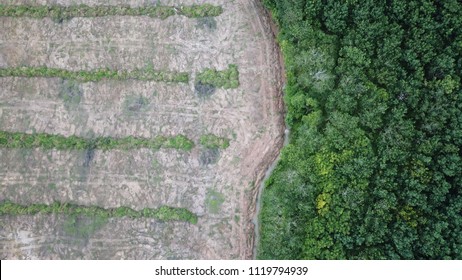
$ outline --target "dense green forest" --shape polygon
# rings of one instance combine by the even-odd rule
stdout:
[[[261,237],[257,256],[262,259],[462,259],[462,1],[455,0],[264,0],[280,29],[279,40],[284,56],[287,78],[285,90],[285,101],[288,108],[286,120],[291,129],[290,144],[283,149],[278,166],[266,184],[261,215]]]

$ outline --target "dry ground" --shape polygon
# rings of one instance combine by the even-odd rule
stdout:
[[[283,141],[283,107],[280,96],[279,57],[268,21],[257,0],[162,1],[166,5],[209,3],[222,6],[225,13],[208,21],[176,16],[163,20],[144,17],[75,18],[59,24],[49,19],[0,18],[0,67],[45,66],[73,70],[101,68],[135,69],[146,66],[192,73],[190,84],[174,84],[138,81],[103,81],[95,83],[75,83],[53,78],[0,78],[0,130],[85,136],[142,137],[183,134],[197,142],[201,134],[211,133],[231,139],[230,147],[217,153],[208,151],[198,146],[190,152],[170,150],[153,151],[148,149],[95,151],[89,162],[87,153],[78,151],[14,150],[0,149],[0,200],[9,200],[23,204],[59,201],[106,207],[128,206],[137,209],[148,207],[155,208],[165,205],[186,208],[200,216],[197,225],[181,222],[161,222],[151,219],[110,219],[106,221],[76,220],[60,215],[0,216],[0,258],[52,259],[240,259],[252,257],[253,227],[251,221],[255,211],[256,189],[266,169],[275,158]],[[217,89],[213,96],[199,97],[194,88],[194,74],[206,68],[226,69],[229,63],[238,65],[241,85],[236,89]],[[0,0],[1,4],[35,3],[40,4],[63,4],[146,5],[159,1],[75,0],[10,1]],[[65,94],[74,92],[72,99]]]

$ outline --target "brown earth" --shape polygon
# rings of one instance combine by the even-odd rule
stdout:
[[[217,153],[197,146],[190,152],[163,150],[96,151],[90,157],[87,152],[75,151],[0,149],[0,200],[9,200],[23,204],[59,201],[104,207],[128,206],[137,209],[148,207],[155,208],[165,205],[186,208],[200,216],[197,225],[181,222],[163,222],[151,219],[112,218],[104,222],[81,217],[78,221],[62,215],[0,216],[0,259],[251,259],[254,240],[253,218],[258,187],[268,167],[275,159],[282,145],[284,130],[280,58],[267,14],[258,0],[182,1],[184,5],[207,3],[222,5],[225,13],[208,21],[175,16],[164,20],[141,17],[76,18],[58,24],[49,19],[0,18],[0,67],[14,67],[23,65],[56,67],[72,70],[101,68],[133,69],[146,66],[192,73],[190,84],[177,84],[137,81],[103,81],[96,83],[74,83],[58,79],[28,78],[0,78],[0,130],[85,136],[142,137],[183,134],[197,142],[201,134],[211,133],[231,139],[230,147]],[[217,89],[213,96],[199,97],[194,88],[194,74],[206,68],[226,69],[229,63],[238,65],[241,85],[236,89]],[[75,0],[71,3],[118,5],[128,3],[121,0]],[[22,3],[53,4],[69,4],[66,0],[18,1],[0,0],[0,4]],[[147,5],[154,1],[131,1],[130,6]],[[162,0],[163,5],[181,5],[176,1]]]

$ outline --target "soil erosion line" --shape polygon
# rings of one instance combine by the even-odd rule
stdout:
[[[272,95],[271,99],[274,116],[273,121],[275,125],[275,129],[278,133],[277,137],[272,143],[272,149],[266,157],[261,169],[257,171],[258,176],[255,185],[255,189],[253,192],[253,200],[251,204],[254,208],[250,210],[253,214],[250,227],[253,228],[253,235],[248,243],[247,256],[255,259],[257,256],[257,249],[259,244],[260,232],[260,226],[259,221],[261,206],[261,199],[265,181],[270,176],[278,161],[280,152],[284,146],[288,144],[289,136],[289,129],[285,126],[284,118],[286,109],[283,100],[283,86],[285,83],[285,75],[283,57],[279,46],[276,39],[278,29],[274,22],[270,13],[263,5],[262,0],[254,0],[252,3],[257,15],[256,20],[259,27],[266,37],[267,51],[266,56],[275,56],[267,58],[271,69],[271,74],[270,78],[274,81],[267,81],[265,84],[266,88],[265,93]]]

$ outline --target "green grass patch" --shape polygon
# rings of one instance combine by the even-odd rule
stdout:
[[[85,217],[90,217],[104,222],[104,219],[125,217],[134,218],[154,218],[159,220],[168,221],[174,220],[181,221],[185,221],[196,225],[198,219],[197,215],[184,208],[176,208],[165,206],[155,209],[149,208],[145,208],[139,211],[127,207],[107,208],[108,209],[95,206],[84,206],[66,203],[55,202],[49,205],[45,204],[33,204],[25,206],[8,201],[4,201],[0,203],[0,215],[25,215],[46,214],[62,214],[69,215],[72,217],[80,216]],[[76,222],[74,221],[70,223],[71,227]]]
[[[107,224],[108,218],[106,217],[89,217],[77,215],[69,215],[66,220],[64,224],[64,232],[71,236],[79,238],[87,238],[92,235],[97,231]]]
[[[99,69],[88,71],[71,71],[63,69],[54,68],[50,68],[43,66],[38,67],[22,67],[0,68],[0,77],[29,77],[60,78],[82,82],[97,82],[104,79],[121,80],[125,80],[130,79],[146,81],[172,82],[177,83],[187,83],[189,80],[189,74],[184,72],[164,71],[155,70],[151,68],[137,69],[130,71],[123,70]]]
[[[99,137],[91,139],[74,136],[67,137],[59,135],[52,135],[43,133],[27,134],[28,133],[0,131],[0,148],[40,148],[47,149],[70,150],[81,150],[100,149],[104,150],[117,149],[124,149],[147,148],[156,150],[162,148],[168,148],[189,151],[194,147],[194,142],[186,137],[182,135],[168,137],[164,136],[159,136],[149,139],[132,137],[132,136],[123,138]]]
[[[201,5],[181,6],[177,7],[171,6],[159,6],[161,5],[139,7],[119,6],[98,6],[76,5],[69,6],[51,5],[44,6],[16,5],[0,5],[0,16],[8,17],[12,17],[47,18],[51,18],[55,21],[60,22],[77,17],[93,17],[116,16],[147,16],[155,18],[165,19],[174,15],[181,15],[192,18],[211,17],[219,16],[223,11],[222,7],[208,4]]]
[[[210,189],[209,189],[206,196],[206,204],[209,211],[209,212],[214,214],[218,214],[221,208],[221,207],[225,200],[224,195],[214,190]]]
[[[194,142],[191,141],[191,140],[186,137],[182,135],[180,135],[176,136],[167,138],[165,142],[163,143],[163,147],[167,148],[171,148],[185,150],[189,151],[190,150],[194,147]]]
[[[226,138],[217,136],[212,134],[205,134],[207,135],[202,135],[200,138],[200,144],[204,147],[210,149],[215,149],[217,148],[224,149],[228,148],[230,144],[230,140]]]
[[[231,63],[226,70],[220,71],[213,69],[208,68],[198,74],[196,78],[196,84],[209,85],[217,88],[222,87],[220,88],[228,89],[237,88],[239,85],[239,74],[237,66]]]
[[[183,6],[179,8],[179,14],[183,15],[187,17],[194,18],[215,17],[221,15],[223,12],[223,8],[220,6],[216,6],[209,4],[203,4],[201,5]]]

